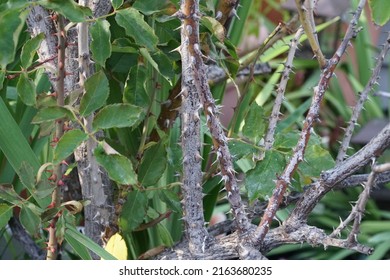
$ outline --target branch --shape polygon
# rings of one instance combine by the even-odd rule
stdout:
[[[344,221],[341,221],[340,225],[334,230],[330,237],[340,236],[342,230],[344,230],[348,224],[352,221],[354,222],[351,232],[350,232],[347,240],[352,244],[355,244],[357,241],[357,236],[359,232],[360,225],[367,202],[370,196],[370,191],[374,188],[377,175],[383,172],[390,171],[390,163],[386,164],[378,165],[372,167],[372,171],[369,175],[363,191],[359,196],[358,200],[355,205],[354,205],[350,214]]]
[[[368,99],[368,95],[373,89],[377,82],[380,77],[380,73],[385,57],[389,51],[390,45],[390,34],[389,34],[383,46],[383,48],[377,59],[377,62],[369,81],[361,93],[358,101],[353,110],[352,116],[350,120],[349,124],[347,128],[342,142],[337,156],[336,163],[339,164],[345,159],[346,155],[354,129],[361,112],[363,108],[364,102]]]
[[[182,22],[181,29],[181,42],[180,51],[182,62],[182,89],[181,93],[182,99],[181,113],[182,127],[182,134],[181,138],[183,154],[183,182],[182,186],[183,196],[182,206],[184,211],[183,216],[185,227],[185,231],[189,244],[188,244],[190,252],[195,258],[204,258],[206,246],[211,241],[205,227],[205,222],[203,212],[203,204],[201,163],[202,159],[200,153],[201,144],[200,139],[200,129],[201,123],[199,113],[201,107],[199,93],[196,86],[196,78],[194,69],[197,65],[195,50],[196,46],[199,46],[199,10],[198,1],[194,0],[183,0],[178,15]]]
[[[65,72],[65,59],[66,37],[66,32],[64,28],[64,20],[62,16],[58,14],[57,17],[57,36],[58,46],[57,65],[58,67],[56,81],[56,90],[57,106],[62,107],[64,106],[65,98],[65,87],[64,82],[66,73]],[[48,226],[49,238],[47,248],[47,260],[53,260],[57,258],[58,251],[58,247],[56,233],[56,224],[59,216],[57,214],[51,221],[49,227]],[[49,207],[55,208],[59,206],[61,202],[62,174],[61,164],[56,164],[53,169],[53,174],[52,181],[56,183],[56,188],[53,190],[51,203]],[[63,118],[56,121],[55,128],[55,134],[52,141],[55,145],[62,136],[64,132],[63,128],[64,122]]]
[[[103,243],[102,239],[108,240],[111,235],[117,230],[115,213],[112,198],[112,184],[108,177],[107,173],[101,168],[100,168],[94,155],[94,150],[97,146],[96,140],[90,136],[87,141],[81,144],[74,153],[75,158],[77,162],[79,178],[81,185],[83,199],[92,202],[84,208],[85,226],[85,232],[92,240],[101,245]],[[78,56],[78,65],[79,73],[78,84],[72,87],[78,86],[85,95],[85,81],[92,75],[94,71],[90,57],[90,52],[89,45],[90,41],[89,32],[89,23],[83,22],[77,25],[78,35],[77,41],[78,51],[77,49],[72,52],[72,57]],[[92,134],[92,124],[94,113],[83,119],[84,125],[87,134]],[[98,7],[96,3],[85,0],[80,0],[78,5],[87,6]],[[93,10],[94,15],[101,16],[102,9],[98,11]],[[96,254],[92,253],[93,258],[99,258]],[[101,236],[103,231],[106,236]]]
[[[293,230],[301,225],[301,224],[306,223],[307,218],[318,202],[326,193],[335,188],[335,185],[347,178],[369,163],[373,158],[382,154],[384,150],[390,146],[390,123],[384,129],[365,146],[352,156],[345,160],[342,164],[322,173],[320,179],[314,183],[311,187],[307,189],[286,221],[285,226]]]
[[[300,21],[304,29],[311,47],[315,56],[320,64],[320,68],[323,69],[327,66],[327,61],[321,50],[318,39],[317,32],[315,26],[313,14],[313,5],[312,0],[295,0],[298,11]]]
[[[303,29],[299,28],[295,36],[291,41],[290,45],[290,49],[285,63],[285,67],[281,76],[281,80],[276,91],[276,97],[272,111],[269,121],[268,129],[265,138],[265,150],[269,150],[272,148],[274,141],[274,135],[277,123],[279,118],[280,110],[284,97],[284,95],[289,77],[293,67],[293,61],[295,54],[296,50],[298,47],[299,40],[303,33]]]
[[[365,4],[366,0],[361,0],[357,10],[352,19],[344,37],[343,41],[327,65],[322,71],[318,85],[314,89],[314,96],[303,126],[300,137],[290,160],[282,173],[278,178],[272,196],[269,201],[267,208],[259,225],[252,237],[255,243],[261,243],[268,231],[272,221],[284,196],[284,194],[287,188],[291,183],[291,179],[300,162],[303,161],[307,144],[309,140],[314,123],[317,119],[319,114],[320,104],[329,85],[330,80],[333,74],[335,69],[338,64],[350,41],[356,34],[356,27],[362,10]]]

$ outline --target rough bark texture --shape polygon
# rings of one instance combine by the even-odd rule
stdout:
[[[194,45],[198,44],[199,36],[199,11],[197,1],[189,0],[183,0],[181,3],[181,16],[182,20],[181,37],[181,47],[180,51],[182,60],[182,105],[181,109],[182,131],[182,135],[181,139],[183,154],[183,183],[182,187],[183,195],[183,216],[185,227],[185,231],[189,244],[189,249],[194,258],[202,258],[210,239],[205,228],[205,222],[203,214],[202,191],[202,180],[201,163],[202,159],[200,153],[201,144],[200,141],[200,127],[201,123],[199,114],[199,110],[201,109],[199,93],[196,86],[194,71],[196,62],[194,59]]]
[[[91,202],[84,208],[84,218],[85,234],[98,244],[103,245],[103,239],[109,238],[112,233],[116,231],[115,209],[113,205],[113,191],[112,184],[105,170],[99,166],[93,153],[97,143],[90,137],[88,140],[78,147],[74,154],[77,164],[83,199]],[[73,49],[70,55],[74,58],[73,61],[78,61],[79,77],[77,85],[84,91],[84,83],[94,72],[90,55],[89,42],[90,44],[89,29],[89,23],[80,23],[77,27],[77,43],[78,49]],[[107,5],[109,1],[92,1],[84,0],[79,2],[80,5],[87,6],[92,9],[94,16],[101,16],[109,10]],[[93,113],[83,120],[85,126],[89,133],[92,131],[92,127]],[[91,254],[95,259],[99,257],[95,254]]]
[[[114,214],[114,210],[112,198],[112,184],[108,177],[106,172],[100,168],[93,156],[93,149],[95,144],[90,139],[87,143],[83,143],[75,153],[75,158],[78,164],[79,179],[81,186],[83,199],[92,201],[85,209],[84,214],[86,235],[96,242],[102,245],[102,234],[107,227],[111,226],[115,227]],[[91,74],[91,65],[89,49],[88,24],[86,23],[78,26],[83,26],[83,32],[81,36],[84,41],[80,50],[78,40],[80,28],[73,27],[66,33],[66,53],[65,70],[66,72],[64,86],[66,95],[80,88],[79,81],[79,69],[83,69],[83,75],[84,79],[88,78]],[[57,29],[48,11],[40,6],[33,6],[27,20],[30,33],[34,36],[43,32],[45,35],[45,39],[42,43],[38,51],[40,61],[44,61],[57,56]],[[107,13],[111,8],[111,1],[107,0],[93,1],[86,0],[79,3],[90,7],[95,17],[101,16]],[[57,90],[56,80],[57,60],[50,60],[45,65],[47,73],[52,84],[53,90]],[[83,67],[78,67],[80,62]]]

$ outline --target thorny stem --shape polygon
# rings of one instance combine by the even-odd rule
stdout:
[[[373,157],[376,157],[382,154],[384,150],[390,146],[390,124],[389,124],[365,146],[352,156],[346,159],[342,164],[338,165],[331,169],[321,173],[321,177],[307,189],[301,199],[297,202],[296,206],[288,218],[285,222],[285,226],[293,230],[307,221],[307,217],[312,211],[315,206],[322,197],[331,190],[336,188],[336,184],[341,183],[345,179],[359,170],[371,161]]]
[[[328,87],[336,67],[349,44],[351,39],[356,36],[356,27],[363,8],[367,0],[361,0],[347,30],[343,40],[336,52],[321,73],[320,79],[318,84],[314,89],[314,96],[308,113],[305,119],[298,143],[294,149],[293,154],[283,172],[277,179],[276,184],[272,196],[269,201],[267,208],[262,218],[260,223],[252,237],[254,242],[258,243],[262,243],[268,231],[278,209],[287,188],[291,183],[291,179],[300,162],[303,161],[306,147],[309,140],[314,123],[317,121],[321,102]]]
[[[313,15],[313,5],[312,0],[295,0],[299,15],[300,21],[304,29],[311,47],[315,56],[320,64],[320,68],[323,69],[327,66],[327,61],[321,50],[319,43]]]
[[[251,243],[244,235],[248,234],[250,227],[250,223],[247,216],[241,199],[240,192],[234,170],[231,155],[229,151],[226,137],[218,117],[218,110],[212,97],[207,79],[199,43],[199,10],[198,1],[189,0],[182,2],[182,44],[181,52],[183,63],[183,112],[183,140],[188,137],[188,129],[194,125],[200,123],[198,111],[201,107],[198,102],[200,96],[206,118],[206,122],[211,134],[214,150],[220,163],[221,177],[224,182],[227,195],[237,227],[238,232],[241,238],[238,247],[241,258],[261,258],[258,251],[253,250]],[[197,130],[193,135],[196,139],[195,151],[193,150],[191,157],[185,150],[188,142],[183,143],[184,165],[185,170],[190,159],[198,166],[201,161],[199,153],[199,135]],[[190,112],[193,110],[193,120],[188,122],[189,114],[184,112]],[[196,184],[200,184],[201,180],[201,172],[196,179]],[[201,200],[197,199],[196,203],[201,206]],[[185,179],[183,182],[183,190],[187,183]],[[191,99],[192,99],[191,104],[185,104]],[[190,158],[195,156],[195,161]],[[204,212],[201,208],[198,211]],[[191,93],[196,96],[191,97]],[[192,173],[193,165],[190,169]],[[198,186],[192,185],[193,188]]]
[[[377,62],[369,81],[361,93],[358,101],[354,108],[348,127],[346,129],[345,134],[337,155],[336,164],[340,164],[345,159],[352,135],[354,131],[355,126],[362,110],[365,102],[368,98],[369,93],[373,90],[373,88],[377,83],[384,60],[389,50],[390,46],[390,34],[389,34],[385,43],[384,42],[383,48],[377,59]]]
[[[362,192],[359,196],[358,200],[353,207],[349,216],[343,221],[341,221],[339,226],[334,230],[330,236],[331,237],[339,236],[342,230],[344,230],[347,226],[353,219],[354,223],[350,232],[347,239],[350,244],[355,244],[357,241],[357,235],[358,235],[361,222],[366,205],[370,196],[370,193],[374,186],[376,178],[379,173],[385,172],[390,170],[390,165],[388,162],[387,164],[377,165],[372,166],[372,171],[368,176],[367,181],[363,186],[364,188]]]
[[[200,93],[195,85],[197,83],[194,69],[199,66],[196,56],[195,46],[199,46],[199,9],[197,0],[182,0],[180,9],[178,15],[182,22],[181,31],[181,44],[180,51],[182,62],[182,89],[181,93],[182,99],[181,113],[182,129],[182,134],[181,139],[183,154],[183,183],[182,187],[183,195],[183,218],[190,251],[195,258],[203,258],[206,247],[210,240],[208,233],[205,227],[205,222],[203,213],[202,190],[201,184],[202,184],[201,160],[200,150],[201,146],[200,139],[200,127],[201,123],[199,114],[200,104]]]
[[[60,107],[64,106],[65,96],[64,82],[65,76],[65,52],[66,36],[64,28],[64,20],[62,16],[58,14],[57,27],[58,49],[57,61],[58,68],[56,88],[57,94],[57,105]],[[58,247],[56,235],[56,225],[58,218],[57,216],[52,219],[48,228],[49,234],[49,238],[47,250],[47,259],[52,260],[56,259],[58,251]],[[55,164],[53,170],[53,181],[55,182],[56,186],[52,194],[51,207],[55,208],[59,206],[61,202],[61,183],[62,175],[61,164]],[[56,123],[55,139],[53,139],[54,145],[61,138],[64,132],[63,129],[63,119],[58,119]]]
[[[291,40],[290,47],[287,58],[285,63],[285,67],[282,73],[281,80],[276,91],[276,96],[271,114],[269,121],[268,129],[265,138],[265,150],[269,150],[272,148],[274,141],[274,135],[277,123],[279,118],[280,110],[284,97],[284,95],[289,78],[291,72],[293,67],[293,61],[297,47],[298,49],[299,40],[303,33],[303,29],[301,26],[296,33],[295,37]]]

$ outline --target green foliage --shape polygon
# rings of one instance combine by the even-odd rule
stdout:
[[[111,104],[103,107],[95,117],[92,124],[95,131],[99,129],[130,127],[137,123],[141,117],[143,110],[142,108],[128,104]]]
[[[70,155],[71,155],[76,148],[84,141],[88,139],[88,135],[82,131],[77,129],[66,132],[66,133],[61,137],[55,147],[54,151],[53,160],[54,164],[57,164],[64,160]]]
[[[133,191],[128,194],[127,199],[124,205],[123,204],[123,209],[119,220],[119,224],[123,232],[128,233],[137,228],[141,224],[145,217],[147,209],[147,197],[145,193],[138,191]]]
[[[90,9],[85,7],[80,6],[77,4],[72,0],[40,0],[42,1],[37,1],[39,5],[40,5],[48,9],[54,10],[55,11],[61,14],[65,17],[74,22],[81,22],[85,21],[88,16],[92,16],[92,13]]]
[[[45,37],[43,33],[41,33],[36,36],[26,41],[27,42],[23,45],[20,57],[21,61],[21,64],[23,68],[27,69],[33,62],[34,57],[41,43],[44,39]]]
[[[80,102],[80,116],[89,116],[93,112],[101,108],[105,103],[109,95],[109,83],[103,71],[99,71],[87,79],[85,83],[85,89],[86,93],[83,96]]]
[[[387,1],[385,0],[368,0],[371,10],[371,14],[375,23],[379,25],[383,25],[390,20],[390,8]]]
[[[92,58],[104,68],[106,59],[110,57],[112,49],[111,44],[111,40],[110,25],[108,21],[103,19],[97,21],[91,26],[90,30],[92,41],[90,46],[92,54]]]
[[[5,69],[8,64],[14,61],[18,39],[21,33],[26,19],[28,14],[28,10],[21,11],[17,9],[10,9],[12,10],[7,10],[0,13],[0,38],[2,38],[0,41],[0,50],[1,48],[0,57],[0,68]]]
[[[139,166],[139,179],[141,184],[145,186],[152,186],[156,184],[163,174],[166,168],[167,160],[167,155],[164,143],[161,141],[157,144],[152,146],[146,150],[144,154],[141,162]],[[156,158],[159,159],[157,162]]]
[[[133,38],[138,46],[144,46],[151,51],[155,51],[158,40],[158,38],[155,34],[151,26],[146,23],[141,13],[133,8],[126,8],[128,9],[119,10],[116,15],[116,19],[117,23],[125,29],[127,35]]]
[[[134,171],[132,165],[131,161],[125,157],[119,154],[107,154],[104,149],[102,145],[99,145],[95,150],[95,155],[98,162],[101,165],[106,169],[110,178],[111,179],[120,184],[128,185],[132,185],[137,183],[137,176]]]

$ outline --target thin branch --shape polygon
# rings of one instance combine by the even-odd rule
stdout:
[[[87,141],[83,142],[74,153],[78,168],[78,174],[81,186],[82,194],[84,200],[89,200],[91,203],[84,208],[85,226],[85,234],[101,246],[104,240],[108,240],[110,236],[116,232],[117,228],[112,198],[112,185],[105,170],[100,168],[94,155],[94,150],[97,146],[96,135],[92,135],[92,123],[94,116],[94,112],[88,116],[82,119],[83,127],[90,136]],[[85,92],[85,82],[94,73],[93,62],[91,61],[89,43],[90,45],[89,26],[89,22],[82,22],[77,25],[77,41],[77,50],[72,51],[72,56],[78,55],[78,66],[79,72],[78,85],[73,85],[73,87],[78,86],[83,95]],[[85,6],[92,5],[91,1],[85,0],[80,0],[78,5]],[[94,259],[99,258],[96,254],[91,252]],[[93,11],[98,17],[100,14]],[[106,236],[101,236],[103,231]]]
[[[293,230],[301,225],[301,224],[306,223],[308,215],[310,214],[320,199],[337,185],[369,163],[373,157],[381,155],[385,149],[387,149],[390,145],[390,124],[389,124],[365,146],[352,156],[347,159],[341,164],[333,168],[322,173],[320,179],[307,189],[301,199],[297,203],[289,218],[285,221],[285,225],[291,230]]]
[[[202,258],[210,241],[210,238],[205,227],[205,222],[203,213],[202,192],[202,180],[201,163],[202,159],[200,153],[201,144],[200,139],[200,129],[201,123],[199,113],[201,107],[199,93],[196,86],[196,78],[194,69],[198,66],[195,55],[195,48],[199,46],[199,3],[195,0],[182,0],[180,10],[177,15],[181,20],[182,24],[181,29],[181,44],[180,51],[182,62],[182,89],[181,93],[182,99],[181,113],[182,127],[182,134],[181,139],[183,154],[183,183],[182,187],[183,195],[183,218],[185,226],[185,231],[189,244],[189,249],[194,258]]]
[[[302,25],[308,38],[308,40],[315,56],[320,64],[320,68],[323,69],[327,66],[327,61],[321,50],[319,43],[314,21],[313,12],[314,7],[313,6],[312,0],[295,0],[299,15],[299,18]]]
[[[271,114],[269,121],[268,128],[265,138],[265,150],[269,150],[272,148],[274,141],[274,135],[277,123],[279,118],[280,110],[284,97],[284,95],[289,78],[291,72],[293,67],[293,61],[297,47],[298,49],[299,40],[303,33],[303,29],[301,26],[296,33],[295,37],[291,40],[290,47],[283,72],[281,78],[281,80],[276,91],[276,96]]]
[[[329,85],[330,80],[333,74],[335,69],[338,64],[350,41],[356,34],[356,27],[362,10],[365,4],[366,0],[361,0],[357,10],[347,30],[343,41],[334,55],[325,68],[321,73],[320,79],[318,84],[314,89],[314,96],[303,126],[300,137],[296,146],[294,149],[293,154],[283,172],[277,179],[275,187],[272,196],[269,201],[267,208],[259,225],[252,237],[255,242],[261,243],[268,231],[272,221],[284,196],[284,194],[287,188],[291,183],[291,179],[300,162],[304,160],[304,155],[311,133],[314,124],[318,119],[320,104]]]
[[[357,242],[357,238],[359,231],[361,222],[366,205],[370,196],[370,193],[375,186],[376,182],[375,182],[378,175],[383,172],[390,171],[390,163],[386,163],[388,164],[376,165],[372,166],[372,171],[369,175],[366,182],[363,186],[364,188],[358,199],[356,203],[353,207],[349,216],[345,220],[340,222],[340,225],[331,233],[330,237],[340,236],[342,230],[344,230],[351,221],[355,221],[354,222],[352,229],[348,236],[348,240],[351,244],[355,244]]]
[[[66,32],[64,28],[64,18],[58,14],[57,17],[57,29],[58,47],[57,64],[58,68],[56,80],[56,88],[57,104],[60,108],[64,106],[65,98],[65,87],[64,82],[66,73],[65,72],[65,59],[66,37]],[[50,207],[55,208],[59,206],[61,202],[61,198],[62,176],[63,175],[62,171],[61,164],[56,164],[53,168],[53,174],[52,181],[54,181],[57,187],[53,190],[52,197]],[[58,252],[58,247],[56,235],[56,225],[58,218],[57,214],[51,221],[49,227],[48,226],[49,238],[47,248],[47,259],[52,260],[56,259]],[[55,125],[56,129],[53,141],[54,145],[62,137],[64,132],[63,127],[64,122],[63,119],[57,120]]]
[[[354,131],[355,125],[356,125],[364,104],[367,99],[369,94],[373,89],[380,77],[380,72],[385,58],[389,50],[390,46],[390,34],[389,34],[384,44],[381,52],[377,58],[377,62],[369,81],[361,93],[358,101],[354,108],[348,127],[346,129],[345,134],[338,153],[336,161],[336,164],[340,164],[345,159],[348,148]]]

